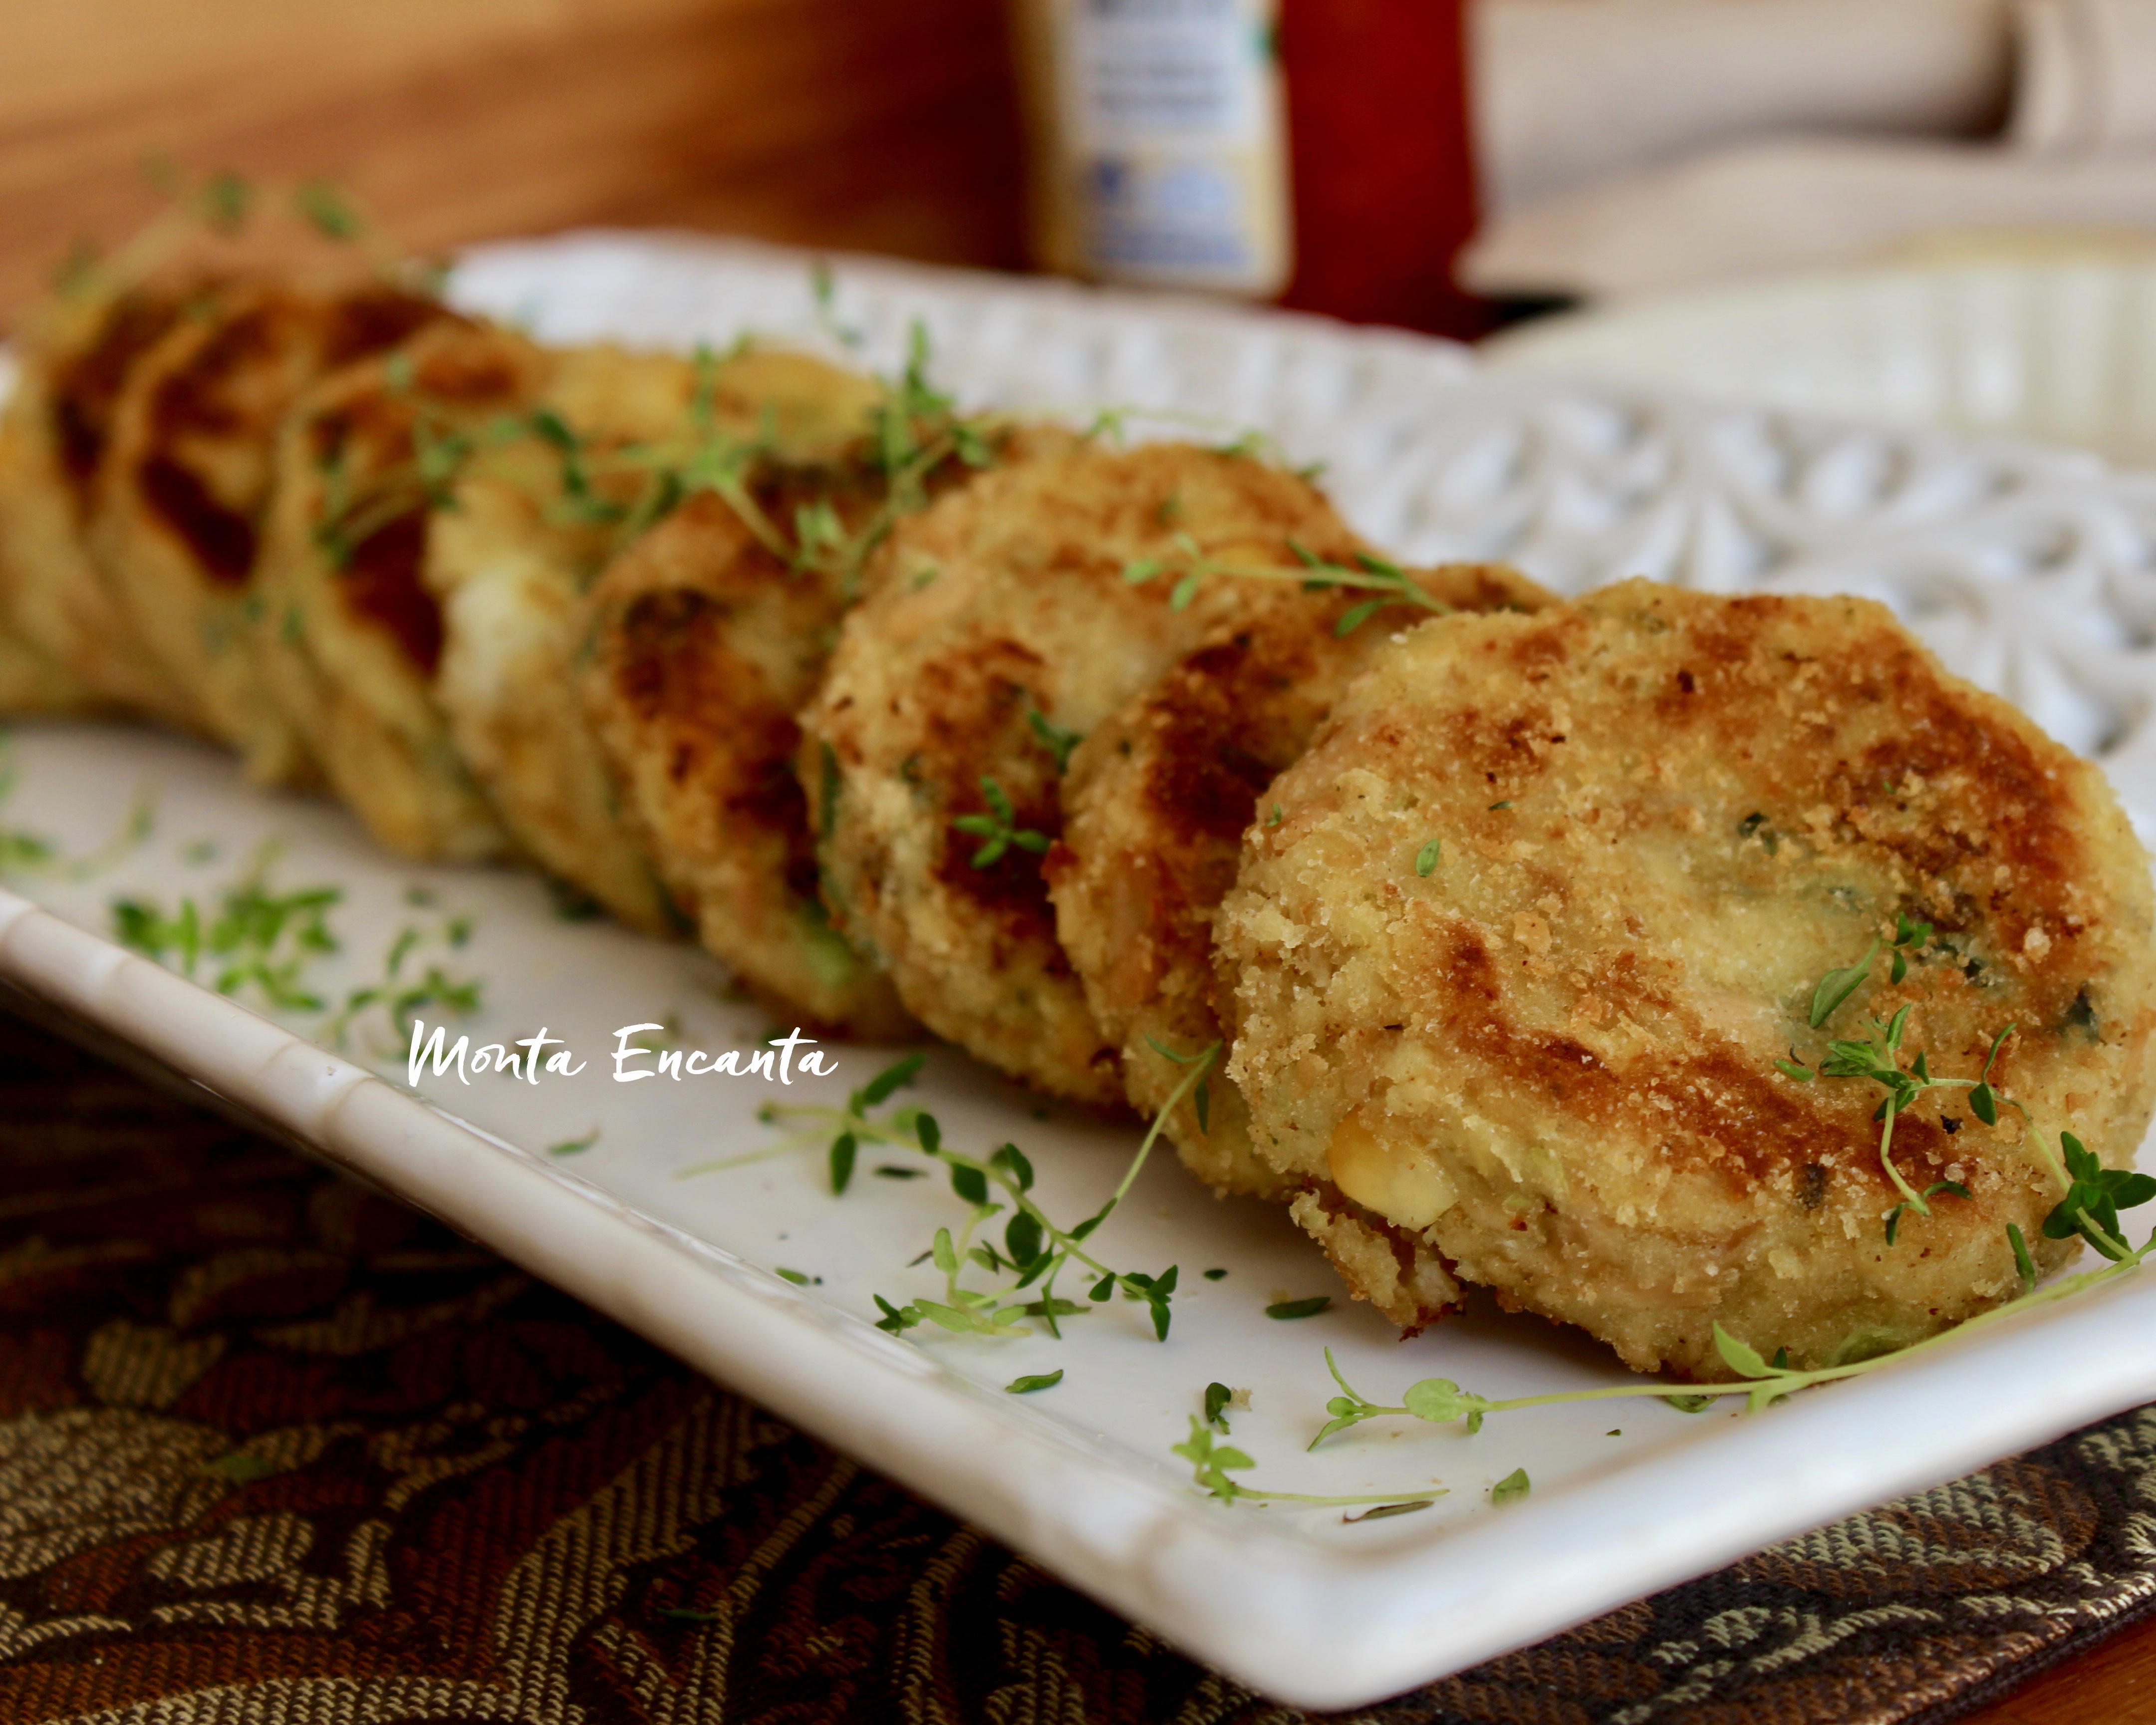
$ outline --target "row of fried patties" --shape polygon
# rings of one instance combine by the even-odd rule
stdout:
[[[1352,531],[1313,482],[1250,450],[1111,440],[953,408],[917,371],[887,382],[756,344],[698,357],[542,345],[399,288],[173,276],[58,305],[29,337],[0,438],[0,696],[13,711],[125,709],[227,742],[259,783],[330,788],[402,855],[528,861],[641,930],[688,929],[784,1018],[871,1040],[926,1029],[1054,1096],[1165,1119],[1185,1164],[1218,1189],[1284,1202],[1358,1295],[1412,1331],[1459,1304],[1464,1282],[1603,1337],[1631,1364],[1718,1376],[1712,1323],[1805,1365],[1917,1340],[2013,1292],[2010,1220],[2056,1265],[2045,1164],[2020,1115],[1988,1127],[1941,1087],[1897,1120],[1887,1153],[1907,1181],[1953,1190],[1887,1238],[1895,1194],[1868,1086],[1790,1076],[1906,1005],[1898,1058],[1965,1076],[2011,1024],[1991,1076],[2051,1132],[2066,1126],[2113,1166],[2131,1160],[2152,1105],[2148,865],[2102,777],[2003,703],[1947,675],[1880,607],[1851,598],[1715,598],[1633,581],[1569,604],[1490,562],[1401,572]],[[1808,1022],[1818,978],[1916,922],[1933,928],[1892,976],[1886,952],[1842,1019]]]

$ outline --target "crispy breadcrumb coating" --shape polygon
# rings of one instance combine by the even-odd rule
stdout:
[[[2010,1024],[1992,1081],[2052,1133],[2070,1127],[2111,1167],[2131,1162],[2155,1097],[2150,865],[2102,777],[2003,702],[1947,674],[1881,607],[1859,599],[1710,596],[1632,582],[1537,615],[1444,619],[1384,648],[1274,790],[1283,819],[1251,829],[1241,874],[1217,925],[1221,961],[1237,975],[1234,1064],[1262,1154],[1281,1170],[1322,1178],[1424,1240],[1506,1304],[1583,1325],[1635,1367],[1722,1378],[1712,1324],[1802,1368],[1914,1342],[2010,1296],[2017,1280],[2004,1226],[2015,1222],[2047,1271],[2073,1250],[2041,1235],[2058,1192],[2018,1113],[1984,1127],[1960,1089],[1926,1091],[1892,1135],[1894,1164],[1917,1190],[1959,1183],[1884,1237],[1897,1194],[1879,1160],[1881,1088],[1862,1080],[1796,1081],[1774,1063],[1820,1066],[1829,1037],[1864,1037],[1906,1005],[1905,1066],[1922,1052],[1933,1076],[1972,1078]],[[1897,986],[1882,950],[1856,995],[1818,1030],[1808,1020],[1819,979],[1896,935],[1898,916],[1936,926]]]
[[[874,383],[803,355],[752,349],[702,362],[597,347],[555,354],[543,401],[572,449],[531,430],[478,451],[456,486],[453,507],[430,516],[423,578],[442,608],[444,644],[434,690],[459,752],[520,844],[545,868],[629,924],[656,933],[680,927],[633,810],[625,814],[578,690],[578,657],[588,649],[584,593],[699,456],[722,457],[736,447],[810,460],[844,448],[864,434]]]
[[[95,559],[121,614],[167,676],[192,700],[213,736],[239,752],[249,778],[259,783],[305,782],[316,775],[303,742],[264,681],[249,619],[260,603],[254,579],[261,520],[269,506],[277,434],[301,394],[326,373],[399,344],[418,329],[449,315],[438,302],[372,283],[332,293],[268,282],[231,286],[184,317],[136,368],[121,397],[96,482],[90,536]]]
[[[212,279],[175,275],[114,295],[48,305],[18,341],[18,372],[0,423],[0,619],[23,646],[13,654],[22,694],[44,692],[62,707],[80,705],[73,691],[185,728],[202,728],[201,709],[148,649],[107,587],[88,541],[88,528],[117,412],[131,377],[164,342],[185,336],[181,326],[192,311],[213,305],[223,287]]]
[[[266,681],[339,797],[388,849],[415,858],[477,861],[511,855],[515,843],[457,749],[431,689],[444,654],[443,615],[422,578],[434,495],[454,478],[456,442],[537,403],[557,360],[521,336],[498,329],[453,323],[431,326],[391,354],[345,368],[312,390],[280,435],[277,478],[258,564],[256,641]]]
[[[761,542],[732,507],[714,495],[699,495],[608,569],[589,597],[581,697],[617,784],[621,804],[702,941],[779,1015],[826,1033],[876,1040],[903,1035],[911,1026],[888,980],[832,930],[819,897],[808,811],[794,765],[800,736],[793,715],[814,691],[846,601],[836,579],[812,567],[796,570]],[[783,517],[788,501],[822,497],[850,516],[870,496],[862,476],[833,474],[759,484],[758,502]]]
[[[1296,584],[1215,575],[1188,593],[1176,570],[1196,555],[1238,565],[1294,570],[1296,542],[1320,557],[1350,556],[1358,543],[1308,482],[1249,457],[1173,444],[1120,451],[1088,444],[1064,455],[990,471],[899,526],[877,556],[878,586],[848,618],[823,689],[803,716],[803,764],[832,911],[848,937],[889,968],[907,1008],[934,1031],[1041,1089],[1101,1106],[1123,1101],[1118,1050],[1096,1022],[1057,937],[1041,861],[1061,827],[1056,738],[1090,732],[1211,633],[1296,590]],[[1125,577],[1147,561],[1174,567],[1142,584]],[[981,829],[998,820],[998,798],[1010,811],[1000,846]]]
[[[1121,1050],[1128,1099],[1142,1116],[1156,1114],[1185,1077],[1187,1059],[1224,1037],[1231,980],[1214,971],[1213,918],[1236,875],[1245,828],[1267,819],[1267,788],[1299,756],[1349,680],[1411,613],[1391,607],[1340,635],[1336,624],[1364,598],[1359,592],[1312,596],[1291,590],[1199,647],[1094,731],[1074,752],[1062,788],[1065,830],[1047,865],[1060,937],[1101,1029]],[[1404,1328],[1429,1323],[1458,1293],[1418,1234],[1393,1229],[1325,1183],[1295,1209],[1359,1296],[1372,1298]],[[1187,1097],[1166,1125],[1187,1168],[1218,1189],[1289,1199],[1312,1190],[1308,1178],[1272,1168],[1251,1147],[1247,1109],[1225,1072],[1224,1050],[1208,1082],[1205,1122]],[[1457,611],[1532,610],[1555,601],[1545,590],[1503,566],[1462,564],[1414,572],[1421,589]]]

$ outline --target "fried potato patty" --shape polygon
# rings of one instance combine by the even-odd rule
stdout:
[[[988,473],[899,526],[876,557],[880,583],[848,618],[823,688],[803,716],[803,775],[818,822],[827,897],[844,933],[891,971],[903,1002],[928,1027],[993,1065],[1052,1092],[1101,1106],[1124,1101],[1117,1047],[1095,1020],[1057,937],[1042,860],[1063,826],[1058,789],[1065,740],[1091,731],[1214,631],[1297,591],[1296,584],[1211,572],[1224,567],[1296,570],[1295,544],[1322,558],[1352,556],[1358,544],[1321,495],[1303,480],[1247,457],[1173,444],[1121,451],[1093,445]]]
[[[96,485],[90,537],[95,559],[120,611],[171,680],[187,693],[212,734],[240,752],[248,777],[259,783],[302,782],[316,775],[304,742],[264,680],[249,619],[260,602],[254,581],[261,519],[269,506],[277,434],[302,393],[325,373],[398,344],[419,328],[449,315],[438,302],[372,283],[332,293],[264,282],[228,289],[184,319],[136,366],[116,408]]]
[[[832,930],[819,897],[808,811],[794,764],[800,736],[793,716],[814,690],[846,601],[835,579],[814,568],[794,569],[758,538],[731,505],[707,492],[693,499],[608,567],[590,595],[583,697],[629,816],[643,836],[675,901],[696,921],[701,942],[778,1014],[829,1034],[875,1039],[902,1035],[911,1026],[889,982]],[[782,519],[791,497],[829,501],[850,485],[844,476],[800,476],[757,486],[757,501]],[[850,481],[858,505],[867,495],[858,475]]]
[[[1097,1023],[1122,1054],[1127,1097],[1147,1117],[1166,1106],[1199,1051],[1226,1040],[1229,983],[1214,968],[1213,919],[1235,879],[1245,828],[1267,819],[1265,792],[1300,755],[1348,681],[1411,611],[1390,608],[1339,634],[1336,626],[1365,596],[1354,591],[1322,598],[1288,593],[1208,641],[1092,732],[1074,752],[1062,786],[1063,836],[1046,863],[1060,935]],[[1296,1215],[1325,1245],[1353,1289],[1406,1328],[1426,1324],[1457,1297],[1457,1288],[1418,1233],[1396,1229],[1322,1181],[1271,1167],[1251,1145],[1248,1112],[1220,1058],[1205,1080],[1208,1106],[1202,1125],[1192,1096],[1170,1113],[1166,1127],[1187,1168],[1219,1190],[1296,1200]],[[1438,602],[1461,612],[1532,611],[1555,601],[1544,589],[1503,566],[1464,564],[1414,572],[1418,586]]]
[[[0,714],[10,716],[92,715],[110,705],[9,624],[3,610],[0,608]]]
[[[2059,1191],[2041,1145],[2010,1108],[1986,1127],[1959,1087],[1926,1089],[1894,1126],[1892,1164],[1930,1209],[1885,1226],[1901,1195],[1881,1162],[1880,1086],[1865,1079],[1788,1076],[1774,1063],[1820,1070],[1830,1038],[1875,1040],[1905,1007],[1900,1063],[1969,1081],[2005,1030],[1991,1081],[2052,1133],[2068,1127],[2112,1167],[2131,1162],[2155,1096],[2150,867],[2102,776],[2004,703],[1948,675],[1880,606],[1855,599],[1704,596],[1635,581],[1535,615],[1443,619],[1388,644],[1271,792],[1283,818],[1250,829],[1242,871],[1217,923],[1220,959],[1237,974],[1233,1064],[1262,1154],[1283,1171],[1332,1180],[1354,1201],[1423,1237],[1504,1303],[1582,1325],[1635,1366],[1724,1378],[1711,1326],[1801,1367],[1858,1358],[1929,1335],[2014,1293],[2013,1222],[2048,1270],[2072,1250],[2041,1235]],[[1810,1022],[1817,984],[1871,951],[1864,983],[1818,1029]],[[1887,947],[1911,924],[1899,983]]]
[[[795,715],[815,691],[856,584],[851,557],[802,557],[800,524],[815,518],[849,541],[873,533],[894,505],[883,465],[857,434],[815,439],[802,428],[777,436],[743,498],[752,514],[711,492],[699,495],[608,569],[592,593],[582,693],[626,808],[677,901],[694,914],[702,942],[778,1014],[833,1033],[875,1040],[914,1031],[889,979],[833,930],[819,886],[814,839],[796,762],[800,737]],[[1049,427],[980,427],[985,448],[1006,464],[1068,444],[1068,435]],[[948,460],[927,476],[931,492],[965,482],[966,465]],[[875,398],[856,398],[855,426]]]
[[[31,689],[50,682],[33,660],[43,660],[99,698],[185,728],[202,728],[202,711],[146,645],[102,579],[86,535],[99,478],[105,467],[116,414],[131,377],[163,342],[184,337],[189,316],[214,305],[222,290],[214,280],[173,277],[93,300],[52,305],[23,333],[18,377],[0,422],[0,613],[34,655],[26,683]]]
[[[545,393],[559,428],[555,442],[532,432],[482,453],[457,486],[454,507],[431,516],[424,578],[443,607],[444,643],[435,690],[460,752],[523,845],[542,865],[634,926],[660,932],[679,926],[637,822],[625,814],[578,690],[578,659],[588,636],[583,597],[601,570],[665,500],[649,492],[694,459],[690,434],[708,452],[728,439],[804,457],[837,449],[864,434],[873,382],[801,355],[750,351],[701,368],[680,360],[598,347],[562,354]]]
[[[490,425],[536,401],[555,361],[524,337],[488,326],[443,324],[429,328],[390,354],[346,367],[312,390],[280,437],[277,475],[256,577],[262,603],[254,628],[266,680],[339,797],[387,848],[411,857],[475,861],[508,855],[515,847],[495,809],[463,761],[431,691],[444,651],[442,613],[422,578],[430,513],[442,504],[472,442]]]

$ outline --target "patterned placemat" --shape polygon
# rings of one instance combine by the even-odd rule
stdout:
[[[0,1016],[0,1720],[146,1725],[1291,1725],[1307,1716],[1252,1695],[1079,1596],[981,1534],[699,1377],[578,1304],[409,1210],[173,1101],[33,1028]],[[2156,1407],[1804,1538],[1351,1718],[1377,1725],[1630,1725],[1634,1722],[1933,1722],[1952,1717],[2156,1604]]]

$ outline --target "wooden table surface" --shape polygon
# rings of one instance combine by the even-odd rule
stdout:
[[[1001,0],[374,0],[365,8],[295,7],[264,0],[0,0],[9,53],[0,64],[0,322],[11,321],[74,243],[119,239],[156,207],[141,163],[150,156],[275,178],[332,172],[415,249],[591,223],[678,226],[1005,269],[1022,263],[1021,150]],[[2156,1725],[2156,1620],[2131,1628],[1969,1717],[1979,1725]]]
[[[2156,1618],[2133,1625],[2076,1657],[2069,1659],[1976,1712],[1965,1716],[1962,1725],[2156,1725]]]

